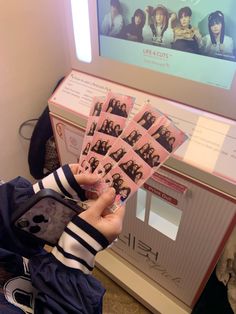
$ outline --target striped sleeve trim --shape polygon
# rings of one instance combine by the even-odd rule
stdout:
[[[73,223],[79,228],[88,234],[99,243],[102,247],[104,249],[109,245],[109,241],[104,237],[102,233],[101,233],[96,229],[84,220],[79,217],[80,216],[75,216],[72,220]]]
[[[62,235],[57,246],[53,248],[52,253],[60,262],[69,267],[79,269],[87,274],[91,272],[94,266],[94,262],[96,254],[103,249],[109,245],[108,240],[97,230],[82,219],[76,215],[68,225]]]
[[[49,188],[54,190],[67,196],[68,197],[72,198],[76,196],[80,198],[81,200],[85,200],[86,198],[85,196],[85,192],[76,181],[73,174],[70,169],[69,165],[64,165],[64,166],[58,169],[46,177],[35,184],[33,186],[34,192],[36,193],[40,190],[45,188]]]
[[[79,198],[83,201],[86,200],[85,192],[80,186],[77,182],[68,164],[66,166],[65,164],[62,168],[64,172],[70,186],[73,192],[72,194],[76,193]]]

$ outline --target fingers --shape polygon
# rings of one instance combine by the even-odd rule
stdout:
[[[124,205],[119,207],[115,210],[114,214],[116,215],[123,221],[125,214],[125,209],[126,209]]]
[[[91,206],[88,210],[92,212],[92,211],[95,212],[96,210],[96,215],[101,216],[101,215],[105,209],[109,207],[113,204],[115,197],[115,189],[113,188],[109,188],[94,202],[93,206]]]
[[[87,185],[94,184],[100,180],[100,179],[99,175],[91,173],[82,173],[77,175],[75,174],[74,176],[77,182],[81,185]]]

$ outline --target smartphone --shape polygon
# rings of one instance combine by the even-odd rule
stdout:
[[[47,244],[54,246],[58,241],[66,226],[74,216],[80,214],[84,209],[78,205],[76,201],[69,199],[51,189],[42,189],[21,205],[13,214],[11,219],[13,226],[22,232],[27,232],[31,236],[43,240]]]

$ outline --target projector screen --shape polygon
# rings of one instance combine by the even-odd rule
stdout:
[[[81,1],[71,0],[71,2],[65,1],[65,10],[67,18],[69,46],[72,68],[90,74],[154,95],[168,99],[203,110],[236,120],[235,100],[236,96],[236,47],[236,21],[234,15],[236,11],[236,0],[162,0],[159,4],[151,0],[138,0],[134,1],[122,0],[83,0],[83,7],[86,3],[88,8],[78,8]],[[86,53],[87,49],[89,57],[81,58],[81,52]]]

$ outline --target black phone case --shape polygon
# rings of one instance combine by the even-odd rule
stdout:
[[[82,212],[84,209],[78,205],[75,201],[69,200],[58,193],[50,189],[42,189],[34,195],[17,209],[13,214],[11,219],[14,226],[18,230],[22,232],[27,232],[29,236],[43,240],[46,243],[54,246],[58,241],[63,231],[66,226],[74,216]]]

